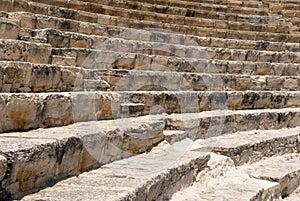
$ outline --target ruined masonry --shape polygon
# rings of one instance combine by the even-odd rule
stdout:
[[[118,201],[122,200],[149,201],[155,200],[190,201],[269,201],[273,200],[300,201],[300,10],[300,0],[294,0],[109,0],[1,0],[0,7],[0,200],[45,201]]]

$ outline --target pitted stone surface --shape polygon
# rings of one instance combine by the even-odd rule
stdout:
[[[292,154],[284,156],[272,157],[250,165],[246,165],[236,168],[226,167],[224,162],[222,167],[226,170],[221,175],[215,176],[214,171],[218,171],[218,166],[213,166],[208,163],[209,167],[214,168],[206,172],[202,172],[198,175],[199,181],[194,183],[192,186],[174,194],[171,200],[240,200],[272,200],[282,196],[286,197],[295,187],[299,182],[299,154]],[[216,161],[216,157],[213,157],[213,161]]]
[[[216,137],[212,137],[204,140],[196,140],[191,149],[200,150],[211,150],[219,154],[225,155],[229,157],[233,160],[236,165],[241,165],[245,163],[253,163],[262,159],[268,157],[290,153],[298,152],[300,149],[299,137],[300,133],[300,127],[293,128],[289,128],[274,130],[258,130],[234,133]],[[274,164],[269,166],[272,169],[274,166],[279,167],[279,165],[274,165],[279,162],[274,160]],[[282,165],[286,165],[285,168],[287,168],[289,164],[281,163]],[[297,166],[296,161],[290,160],[292,164],[293,162]],[[277,169],[281,172],[281,167]],[[270,181],[276,181],[274,178]]]
[[[6,156],[10,174],[6,177],[6,181],[2,191],[11,193],[15,199],[23,195],[30,192],[36,188],[50,184],[55,181],[64,177],[74,175],[91,168],[119,159],[143,152],[163,140],[163,136],[162,131],[164,127],[164,122],[163,117],[158,115],[124,120],[92,122],[84,123],[79,123],[64,127],[34,130],[23,133],[14,133],[2,134],[0,137],[0,151]],[[0,164],[4,175],[6,172],[6,161],[3,159]]]
[[[299,108],[300,42],[300,6],[298,0],[252,0],[248,1],[224,0],[131,0],[127,1],[89,0],[2,0],[0,6],[0,98],[0,200],[16,199],[50,185],[68,176],[81,175],[60,182],[35,194],[25,196],[25,200],[169,200],[174,193],[173,200],[261,200],[284,199],[290,193],[297,199],[298,191],[292,192],[300,183],[298,165],[300,113]],[[180,189],[195,182],[191,187],[185,190]],[[211,158],[203,151],[211,151]],[[99,169],[81,174],[94,168]],[[244,163],[243,167],[233,167]],[[193,143],[191,139],[200,139]]]
[[[167,193],[167,188],[179,188],[175,185],[183,186],[185,182],[180,180],[186,176],[191,180],[193,180],[193,175],[195,174],[196,168],[200,168],[205,165],[210,156],[204,153],[186,151],[179,156],[178,155],[172,156],[175,154],[174,150],[179,149],[186,148],[186,143],[189,144],[187,140],[173,144],[172,146],[168,145],[163,146],[160,150],[156,149],[155,151],[115,162],[104,166],[97,170],[82,174],[77,178],[68,179],[59,183],[51,188],[43,190],[36,194],[25,197],[21,200],[57,200],[58,194],[61,200],[69,200],[70,198],[86,200],[95,200],[99,199],[112,200],[126,199],[124,200],[151,200],[159,198],[159,196],[164,196],[164,192]],[[167,169],[163,168],[165,163],[170,163]],[[166,198],[170,195],[165,194]],[[179,158],[181,160],[173,160]],[[163,160],[156,160],[159,158]]]

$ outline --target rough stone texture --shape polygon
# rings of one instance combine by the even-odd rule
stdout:
[[[299,109],[287,109],[294,107],[299,107],[299,93],[297,92],[232,92],[223,93],[213,92],[156,92],[98,92],[74,92],[70,93],[51,93],[29,94],[10,94],[4,93],[0,95],[0,106],[1,110],[0,117],[1,132],[17,130],[25,130],[34,128],[59,126],[71,124],[71,123],[81,121],[114,119],[120,116],[120,105],[126,103],[144,103],[144,110],[140,112],[143,115],[165,112],[169,113],[196,112],[211,110],[217,111],[217,113],[183,114],[183,120],[187,120],[192,117],[190,126],[184,126],[184,130],[188,130],[191,128],[197,128],[197,132],[203,134],[209,127],[211,119],[210,114],[213,114],[212,119],[212,125],[216,125],[218,121],[225,124],[222,128],[227,132],[234,132],[240,129],[244,130],[260,128],[266,129],[276,126],[276,128],[298,126],[297,115]],[[170,116],[170,123],[169,127],[176,129],[181,129],[181,114]],[[224,109],[249,109],[246,111],[219,111]],[[218,120],[218,115],[224,116],[228,116],[228,121]],[[271,108],[288,108],[281,110],[261,110]],[[254,108],[263,108],[257,111],[247,111]],[[272,121],[272,118],[279,118],[279,122]],[[255,119],[256,113],[260,115],[259,119]],[[246,124],[245,120],[252,123]],[[197,120],[198,117],[204,120]],[[248,129],[247,125],[251,125]],[[188,120],[186,124],[189,125]],[[194,121],[198,123],[192,123]]]
[[[192,182],[198,169],[201,169],[209,159],[209,155],[203,153],[187,151],[183,152],[181,149],[191,142],[186,140],[181,142],[176,143],[171,146],[167,144],[149,153],[140,155],[111,163],[102,167],[97,170],[82,174],[77,178],[68,179],[59,183],[53,187],[43,190],[36,194],[25,197],[21,200],[57,200],[58,194],[60,200],[67,200],[71,199],[80,200],[95,200],[99,199],[110,200],[154,200],[158,199],[165,200],[171,195],[170,188],[179,188],[184,185],[186,181],[182,181],[182,177],[189,177],[188,183]],[[178,151],[182,155],[176,155],[174,152]],[[167,165],[168,169],[163,168]],[[175,160],[179,158],[182,160]]]
[[[300,189],[299,188],[297,189],[293,192],[292,193],[292,194],[285,198],[285,201],[296,201],[300,199]]]
[[[35,130],[24,133],[14,133],[2,134],[0,137],[0,149],[2,153],[6,158],[1,158],[1,177],[5,176],[2,182],[1,195],[12,195],[12,197],[17,198],[38,188],[48,185],[57,180],[65,177],[79,174],[81,172],[112,161],[140,153],[149,149],[154,145],[163,140],[163,136],[162,131],[164,127],[164,122],[161,116],[149,116],[132,119],[96,122],[80,123],[65,127]],[[8,165],[9,169],[5,170]]]
[[[52,47],[48,44],[32,43],[20,41],[12,40],[5,40],[1,39],[0,42],[0,59],[3,60],[19,61],[37,63],[48,63],[51,52]]]
[[[3,39],[17,39],[19,31],[20,31],[20,27],[13,21],[9,20],[5,18],[0,17],[0,38]]]
[[[226,30],[226,34],[224,34],[224,29],[217,29],[197,27],[191,27],[179,25],[176,26],[168,24],[162,24],[157,22],[153,22],[141,24],[141,22],[137,20],[133,21],[125,21],[120,18],[112,16],[99,15],[97,22],[105,26],[109,25],[134,28],[138,29],[143,28],[162,28],[171,30],[178,33],[185,34],[195,35],[195,31],[199,36],[216,37],[236,39],[241,39],[262,40],[267,37],[271,41],[281,41],[297,43],[299,39],[297,35],[282,34],[274,33],[258,32],[255,36],[248,31]],[[50,21],[48,16],[33,15],[29,13],[25,13],[29,18],[32,23],[29,25],[24,25],[24,27],[29,28],[40,28],[38,29],[48,28],[59,29],[64,31],[68,31],[88,33],[92,33],[96,35],[99,33],[99,29],[95,29],[94,27],[102,27],[97,24],[86,22],[81,22],[69,20],[60,21],[57,17],[61,17],[61,11],[57,9],[57,12],[51,12],[53,16]],[[38,5],[31,4],[30,6],[34,9],[40,14],[47,15],[49,12],[46,11],[52,9],[53,7],[46,5],[41,6],[45,9],[40,9]],[[13,19],[23,19],[24,13],[13,13],[10,17]],[[11,9],[6,9],[3,11],[14,11],[17,7],[16,5]],[[25,8],[29,6],[27,4],[18,10],[28,11]],[[42,19],[39,19],[40,23],[36,24],[33,22],[37,21],[37,17]],[[74,10],[69,12],[74,14]],[[68,29],[64,28],[67,24]],[[34,8],[35,5],[39,8]],[[102,31],[100,28],[100,34]]]
[[[274,157],[262,160],[255,164],[249,167],[247,167],[245,171],[250,177],[255,178],[278,182],[281,186],[280,185],[281,192],[281,196],[285,197],[289,194],[293,192],[299,185],[300,180],[299,176],[300,172],[299,164],[300,166],[300,158],[299,154],[290,154],[284,156]]]
[[[290,188],[293,189],[295,184],[300,182],[296,181],[299,177],[299,154],[291,154],[286,156],[273,157],[259,162],[252,165],[247,165],[239,167],[236,169],[232,167],[228,166],[224,162],[219,165],[215,166],[208,164],[213,169],[206,172],[201,172],[198,176],[199,180],[191,186],[173,195],[172,200],[241,200],[271,200],[283,196],[287,196],[290,192]],[[224,167],[220,174],[218,167]],[[214,157],[213,157],[213,161],[217,161]]]
[[[274,191],[277,187],[279,183],[267,181],[255,179],[250,177],[246,174],[241,171],[232,171],[232,173],[229,173],[225,176],[216,178],[209,180],[204,188],[200,183],[196,183],[191,187],[183,191],[177,193],[173,196],[171,200],[192,201],[205,200],[203,201],[222,200],[235,200],[237,199],[242,201],[257,200],[263,200],[272,199],[273,194],[268,191]]]
[[[294,128],[274,130],[259,130],[235,133],[222,136],[214,137],[209,138],[204,140],[196,140],[192,148],[194,150],[210,150],[217,153],[230,157],[234,161],[235,165],[241,165],[245,163],[253,163],[262,159],[266,157],[270,157],[276,155],[282,155],[288,153],[300,152],[299,136],[300,132],[299,127]],[[276,164],[281,164],[287,168],[289,164],[281,163],[275,160],[273,165],[269,165],[269,167],[277,167],[280,172],[282,167]],[[299,165],[299,163],[292,161],[290,162]],[[272,181],[276,181],[273,178]]]
[[[188,132],[188,136],[194,139],[201,138],[208,138],[221,135],[225,133],[232,133],[238,131],[246,131],[258,129],[277,129],[285,127],[292,127],[297,126],[299,118],[297,114],[292,115],[292,113],[298,110],[298,108],[291,109],[287,108],[276,110],[278,109],[269,110],[271,109],[257,110],[241,110],[237,111],[225,110],[207,111],[199,113],[172,114],[167,117],[166,128],[170,130],[184,130]],[[274,121],[274,118],[281,119],[278,121]]]
[[[283,198],[299,185],[299,155],[291,153],[300,151],[299,142],[300,113],[299,108],[300,42],[300,6],[297,0],[238,1],[234,0],[154,0],[115,1],[101,0],[2,0],[0,6],[0,93],[0,200],[16,198],[56,183],[58,179],[76,175],[94,168],[100,169],[59,182],[53,186],[23,199],[30,200],[169,200],[174,193],[195,182],[188,191],[196,194],[183,198],[187,190],[177,194],[172,199],[205,200],[270,200]],[[211,159],[204,151],[211,151]],[[190,139],[199,139],[194,144]],[[142,155],[122,159],[137,154]],[[244,163],[243,167],[233,167]]]

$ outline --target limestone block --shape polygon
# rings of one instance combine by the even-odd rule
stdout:
[[[41,91],[58,88],[62,81],[61,79],[62,75],[61,76],[61,71],[55,67],[43,66],[39,65],[41,66],[35,66],[35,68],[33,70],[33,80],[32,87],[33,87],[35,91]]]
[[[42,110],[42,106],[38,97],[27,95],[23,95],[21,96],[12,96],[7,100],[6,111],[5,126],[4,124],[3,130],[25,130],[38,127]],[[3,118],[2,121],[4,120]]]
[[[65,96],[61,96],[57,94],[53,94],[55,95],[49,95],[45,97],[43,105],[44,105],[43,119],[43,123],[46,127],[50,127],[58,125],[66,125],[72,123],[73,123],[72,110],[72,106],[71,97]]]
[[[14,22],[7,19],[3,18],[0,17],[0,38],[3,39],[17,39],[18,35],[20,31],[20,27]]]

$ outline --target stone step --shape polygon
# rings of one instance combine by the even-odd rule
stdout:
[[[83,54],[74,55],[74,52],[70,52],[60,49],[58,53],[64,57],[77,57],[76,66],[88,69],[115,69],[157,71],[187,72],[202,73],[222,73],[252,75],[265,75],[288,76],[298,76],[300,72],[299,64],[285,63],[256,62],[246,61],[214,60],[209,59],[191,58],[168,57],[156,55],[150,55],[135,53],[127,53],[97,50],[86,50],[88,51],[79,50],[79,52]]]
[[[21,200],[54,200],[58,199],[63,201],[71,199],[86,200],[167,200],[172,194],[183,186],[193,183],[195,174],[203,168],[209,159],[209,154],[189,151],[184,147],[192,143],[186,140],[172,145],[164,143],[147,154],[143,154],[111,163],[96,170],[85,173],[75,178],[75,177],[59,182],[55,186],[42,190],[38,193],[26,196]]]
[[[297,118],[297,109],[299,106],[299,92],[199,92],[151,91],[142,91],[140,92],[83,92],[37,93],[33,94],[27,93],[1,93],[0,98],[1,115],[0,122],[1,128],[0,132],[21,131],[38,128],[61,126],[79,122],[97,120],[108,120],[120,117],[120,105],[126,103],[140,103],[144,104],[144,109],[141,113],[141,115],[155,114],[165,112],[169,114],[187,112],[193,113],[207,111],[209,110],[216,111],[224,109],[237,110],[246,110],[244,118],[249,118],[251,128],[260,125],[266,121],[256,123],[266,115],[267,120],[273,117],[285,123],[293,118]],[[264,109],[269,108],[292,108],[290,109],[282,109],[282,114],[273,114],[273,110],[263,113]],[[257,108],[257,112],[263,116],[256,120],[252,120],[251,114],[246,114],[252,110]],[[199,120],[197,114],[194,121],[198,121],[206,126],[209,118],[203,119],[200,115]],[[243,128],[244,119],[237,119],[242,125],[237,128],[225,128],[232,132]],[[180,123],[185,124],[180,119],[180,115],[175,116],[179,119],[175,121],[179,124],[174,128],[180,131]],[[265,127],[272,126],[273,122],[266,122]],[[228,121],[235,118],[236,117],[232,115],[228,117]],[[198,129],[198,125],[194,125],[190,127]],[[229,127],[235,122],[228,122]],[[286,117],[284,112],[288,113]],[[280,125],[285,126],[282,122]],[[219,112],[222,114],[227,112]],[[169,128],[173,128],[172,124]],[[291,122],[292,125],[296,123]],[[201,116],[206,114],[205,112]]]
[[[218,4],[210,4],[197,2],[185,1],[164,0],[136,0],[131,2],[138,2],[143,3],[154,4],[163,6],[167,6],[185,8],[192,9],[213,11],[217,12],[236,13],[242,13],[248,15],[268,15],[268,9],[266,8],[257,8],[255,9],[247,7],[242,6],[238,6],[234,7]],[[97,0],[84,0],[82,1],[89,2],[100,2]]]
[[[96,25],[90,28],[84,27],[88,24],[86,24],[73,30],[74,32],[69,32],[71,30],[66,30],[68,32],[64,32],[54,29],[49,29],[50,25],[39,27],[43,29],[42,31],[36,30],[42,37],[46,37],[51,45],[55,47],[68,47],[91,48],[97,48],[97,41],[102,38],[95,35],[99,35],[113,37],[117,37],[126,39],[135,40],[170,43],[169,42],[176,44],[187,45],[222,47],[243,49],[251,49],[277,51],[299,51],[299,43],[287,43],[266,41],[265,37],[263,41],[228,39],[209,37],[211,38],[169,33],[159,32],[158,30],[152,31],[125,28],[117,27]],[[34,28],[35,24],[30,24],[27,22],[33,20],[32,23],[37,20],[46,20],[47,17],[40,15],[35,15],[27,13],[8,13],[13,18],[19,18],[23,26]],[[58,29],[63,29],[61,25],[57,26],[61,19],[59,18],[52,18],[51,21],[56,21],[56,23],[52,26]],[[92,36],[76,33],[75,32],[80,32],[88,34],[93,34]],[[36,18],[30,20],[28,20],[32,17]],[[26,19],[26,23],[22,21],[22,20]],[[73,21],[67,20],[68,21],[73,24]],[[91,31],[86,32],[87,30]]]
[[[93,14],[97,20],[97,14],[100,14],[113,16],[131,19],[141,20],[145,20],[149,21],[174,24],[192,26],[202,27],[217,28],[226,29],[241,30],[261,32],[288,33],[289,33],[290,26],[287,22],[271,25],[259,23],[255,23],[243,22],[244,23],[230,21],[218,20],[182,16],[178,14],[174,15],[159,13],[155,13],[146,11],[132,10],[125,9],[118,7],[107,6],[100,4],[88,4],[83,2],[77,1],[67,2],[60,0],[49,1],[39,0],[33,0],[36,2],[41,2],[48,5],[53,5],[52,9],[60,10],[60,7],[77,10],[81,10],[85,11],[87,16],[92,19]],[[91,22],[97,22],[92,20]]]
[[[96,68],[92,66],[97,64],[103,57],[103,51],[114,51],[126,53],[136,53],[169,57],[204,59],[208,60],[212,59],[216,60],[237,61],[244,62],[242,61],[259,62],[284,63],[289,63],[300,64],[300,52],[280,52],[266,51],[254,50],[234,49],[222,48],[206,47],[186,46],[169,44],[165,43],[146,42],[117,39],[115,38],[104,40],[101,46],[99,42],[99,49],[68,48],[52,48],[52,55],[64,56],[71,55],[72,57],[76,57],[77,62],[76,66],[89,65],[93,68]],[[111,61],[108,57],[106,60]]]
[[[50,43],[52,47],[63,48],[84,48],[95,49],[99,48],[100,44],[104,42],[107,37],[113,37],[120,38],[128,40],[143,41],[152,42],[169,43],[181,45],[192,46],[208,47],[225,48],[236,49],[255,50],[278,51],[285,51],[300,52],[300,43],[288,43],[263,41],[241,40],[231,39],[227,39],[211,37],[201,37],[185,35],[165,33],[161,32],[141,30],[122,30],[119,35],[113,35],[103,34],[103,36],[93,35],[89,35],[72,32],[62,32],[58,30],[50,29],[45,30],[41,30],[39,34],[46,38],[49,44]]]
[[[150,149],[164,138],[162,133],[165,123],[162,115],[153,115],[151,116],[106,121],[79,123],[63,127],[45,129],[41,129],[25,132],[19,132],[4,134],[0,135],[1,165],[1,179],[2,185],[0,191],[0,200],[9,200],[9,198],[18,199],[24,195],[35,191],[46,186],[51,185],[58,181],[67,177],[77,175],[87,170],[93,169],[110,162],[138,154],[146,151]],[[198,159],[200,154],[198,153],[196,158],[193,154],[195,162],[207,161],[207,155]]]
[[[98,50],[85,50],[85,51],[77,49],[55,49],[57,50],[55,54],[66,56],[77,57],[76,66],[77,66],[89,69],[128,69],[160,71],[192,72],[205,73],[224,73],[256,75],[279,75],[287,76],[299,74],[299,64],[285,63],[256,62],[248,61],[239,61],[221,60],[206,58],[201,59],[199,58],[192,58],[170,57],[158,55],[151,55],[136,53],[127,53]]]
[[[0,92],[43,92],[66,91],[122,91],[201,91],[245,91],[249,90],[254,91],[300,91],[300,80],[299,76],[263,76],[265,75],[255,76],[251,75],[204,73],[181,73],[165,71],[118,70],[90,70],[74,67],[69,67],[57,65],[49,65],[12,62],[0,62]]]
[[[280,11],[284,11],[286,10],[291,11],[293,10],[298,11],[300,10],[300,6],[298,1],[297,3],[271,3],[269,4],[270,10],[271,11],[275,12]]]
[[[288,76],[252,76],[246,75],[224,74],[179,73],[175,72],[161,72],[151,71],[129,70],[95,70],[87,72],[87,78],[104,80],[108,84],[110,91],[220,91],[224,90],[229,91],[244,91],[248,90],[255,91],[300,91],[300,77],[296,76],[286,77]]]
[[[300,135],[300,127],[293,128],[286,128],[275,130],[259,130],[245,131],[213,137],[205,139],[196,140],[190,150],[207,151],[211,151],[217,154],[224,155],[231,158],[236,166],[242,165],[246,163],[254,163],[259,161],[265,158],[292,153],[300,151],[300,143],[299,139]],[[262,179],[264,178],[259,178],[252,175],[255,178]]]
[[[241,110],[237,111],[225,110],[221,110],[207,111],[199,113],[193,113],[171,114],[167,117],[166,121],[166,129],[171,130],[184,130],[188,136],[194,139],[204,138],[208,138],[222,135],[226,133],[233,133],[239,131],[244,131],[260,129],[264,130],[271,129],[289,128],[292,127],[299,126],[299,118],[295,113],[298,109],[283,108],[285,109],[275,109],[253,110]]]
[[[206,7],[209,8],[209,5],[201,3],[198,3],[198,5],[202,5],[202,9],[190,9],[183,7],[166,6],[162,5],[151,4],[143,2],[133,1],[127,1],[126,3],[114,1],[102,0],[91,0],[78,2],[73,1],[73,8],[75,8],[75,2],[76,4],[76,9],[82,9],[86,10],[90,12],[99,9],[100,5],[112,6],[127,9],[152,12],[157,13],[161,13],[173,15],[179,15],[189,17],[193,17],[213,19],[218,19],[222,20],[226,19],[230,21],[239,21],[256,23],[269,24],[273,24],[280,21],[278,16],[273,16],[251,15],[247,15],[234,13],[228,12],[230,13],[224,12],[212,12],[211,9],[205,10]],[[60,4],[61,1],[56,1],[54,5],[64,7],[64,3]],[[37,2],[44,3],[50,1],[46,0],[34,0]],[[78,6],[84,4],[86,8]],[[256,1],[254,5],[258,5]],[[216,7],[220,4],[215,4]]]
[[[244,7],[257,8],[261,8],[265,7],[265,6],[264,2],[252,0],[246,2],[233,0],[227,0],[229,1],[221,0],[187,0],[180,0],[184,2],[189,2],[204,3],[211,4],[216,5],[214,4],[227,5],[229,7]]]
[[[23,62],[40,63],[48,63],[51,53],[52,49],[50,45],[49,44],[39,43],[21,41],[17,40],[5,39],[0,39],[0,60],[5,61],[19,61]]]
[[[18,35],[18,34],[20,31],[20,27],[12,20],[6,18],[0,17],[0,39],[17,39]]]
[[[9,18],[19,20],[22,28],[41,29],[50,28],[64,31],[73,32],[78,32],[97,35],[101,35],[108,32],[110,36],[113,32],[117,35],[121,34],[118,30],[122,27],[124,27],[120,29],[132,28],[137,29],[145,28],[143,29],[152,28],[158,28],[154,30],[170,29],[174,29],[173,32],[176,33],[200,36],[207,37],[216,37],[232,39],[260,40],[268,39],[268,41],[291,42],[298,43],[300,37],[296,34],[286,34],[270,33],[258,32],[254,34],[248,31],[240,31],[219,29],[203,28],[200,27],[194,28],[179,25],[175,27],[171,27],[160,23],[153,23],[155,22],[148,23],[145,21],[142,22],[137,20],[132,20],[123,24],[121,24],[114,20],[112,20],[110,24],[110,18],[113,19],[113,16],[100,15],[107,19],[101,19],[97,20],[97,23],[82,22],[58,17],[64,17],[60,15],[47,16],[50,11],[46,12],[39,10],[40,14],[36,14],[23,12],[17,12],[9,13]],[[107,30],[106,26],[112,27],[110,30]],[[118,27],[114,27],[112,26],[120,26]],[[44,8],[48,8],[47,6]]]
[[[250,165],[248,164],[237,168],[227,167],[228,163],[223,162],[223,167],[219,167],[217,163],[221,160],[214,159],[215,165],[214,163],[209,164],[209,167],[213,167],[217,170],[225,171],[224,175],[219,174],[216,178],[214,174],[211,170],[207,173],[205,178],[201,180],[201,171],[199,175],[199,181],[194,183],[192,186],[185,189],[180,192],[174,194],[171,200],[187,200],[191,201],[202,200],[214,200],[218,199],[227,200],[243,200],[247,201],[254,200],[272,200],[287,196],[292,188],[299,184],[299,171],[300,173],[299,166],[300,158],[299,154],[289,154],[282,156],[277,156],[266,159]]]

